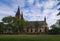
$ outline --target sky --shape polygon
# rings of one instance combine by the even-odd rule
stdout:
[[[58,19],[60,19],[60,16],[57,16],[57,15],[59,11],[57,10],[60,6],[57,6],[58,2],[57,0],[0,0],[0,22],[1,22],[3,17],[11,16],[15,16],[18,6],[19,5],[20,6],[20,10],[21,12],[20,13],[24,12],[23,13],[24,19],[30,21],[44,21],[44,17],[46,16],[46,22],[47,22],[49,27],[54,24],[55,24]]]

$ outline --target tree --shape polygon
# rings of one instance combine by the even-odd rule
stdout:
[[[51,33],[55,34],[59,34],[60,32],[60,28],[59,28],[54,25],[50,26],[52,27],[51,31],[50,29]]]
[[[56,24],[52,25],[51,28],[52,28],[51,31],[56,34],[59,33],[60,33],[60,19],[58,20],[57,20]]]
[[[12,25],[11,25],[13,33],[19,33],[20,31],[21,25],[20,27],[21,23],[21,19],[19,19],[16,17],[12,17]]]
[[[37,20],[35,23],[36,31],[37,31],[40,26],[39,22]]]
[[[58,28],[54,25],[50,26],[53,28],[51,29],[55,31],[53,32],[58,32]]]
[[[59,6],[60,5],[60,1],[57,5]],[[57,14],[57,16],[60,15],[60,12]],[[58,8],[59,12],[60,10],[60,8]]]
[[[22,33],[24,30],[24,28],[27,28],[28,22],[23,20],[24,19],[20,19],[19,28]]]
[[[27,24],[27,22],[22,19],[18,19],[17,17],[13,17],[13,27],[15,27],[16,32],[20,31],[18,32],[23,32],[24,28],[26,28]]]
[[[0,22],[0,33],[6,33],[8,29],[7,25],[6,25],[2,22]]]
[[[12,22],[12,16],[7,16],[9,17],[5,17],[1,20],[5,23],[9,23],[8,24]]]
[[[56,21],[58,22],[59,26],[60,24],[60,19]]]
[[[17,17],[7,16],[9,17],[4,17],[2,20],[5,25],[7,25],[5,29],[9,30],[10,33],[11,29],[13,33],[17,33],[22,32],[25,27],[26,29],[27,23],[27,22],[22,19],[18,19]]]
[[[13,20],[11,19],[13,19],[12,16],[7,16],[9,17],[4,17],[2,20],[5,25],[4,31],[5,30],[6,31],[7,29],[9,34],[12,27]]]
[[[3,22],[0,22],[0,33],[4,33],[3,32],[4,25]]]

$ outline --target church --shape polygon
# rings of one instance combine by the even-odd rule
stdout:
[[[48,29],[49,31],[48,25],[46,21],[46,17],[45,16],[44,21],[27,21],[28,23],[28,27],[26,28],[24,28],[24,32],[27,33],[43,33],[48,32]],[[20,13],[20,8],[19,5],[16,13],[15,16],[15,18],[16,16],[19,20],[20,18],[24,20],[23,13]],[[38,28],[35,26],[36,22],[40,23],[36,25],[39,25]],[[28,28],[29,27],[31,28]]]

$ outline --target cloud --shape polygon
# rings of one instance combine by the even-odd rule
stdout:
[[[12,11],[13,10],[8,7],[3,5],[1,6],[0,7],[0,14],[3,14],[1,13],[9,15],[13,15],[15,13]]]
[[[30,19],[30,20],[33,20],[34,19],[34,20],[43,20],[45,16],[47,17],[47,22],[49,26],[53,25],[54,23],[56,23],[57,20],[59,18],[57,17],[58,11],[57,11],[57,7],[54,7],[55,6],[57,5],[57,1],[55,1],[53,0],[53,1],[52,0],[48,0],[48,1],[42,3],[39,3],[38,0],[35,5],[30,8],[30,9],[27,9],[27,11],[26,11],[26,8],[25,11],[24,10],[26,16],[30,16],[28,20]],[[44,8],[42,13],[40,9],[41,9],[42,6]],[[53,7],[54,7],[54,10]],[[26,11],[26,12],[25,11]],[[28,12],[28,13],[27,12]],[[41,18],[40,18],[41,17]]]
[[[43,3],[45,9],[52,8],[52,7],[55,2],[53,1],[49,1],[45,3]]]
[[[57,15],[55,15],[59,12],[57,11],[52,11],[50,15],[49,15],[47,19],[47,23],[51,25],[48,26],[50,26],[56,23],[57,19]]]
[[[31,6],[34,2],[34,0],[27,0],[27,1]]]
[[[44,20],[45,15],[46,16],[48,25],[50,26],[54,24],[54,22],[55,24],[58,18],[59,20],[60,16],[56,16],[58,12],[57,11],[57,10],[60,6],[56,6],[58,2],[55,0],[44,0],[46,1],[42,0],[9,0],[11,1],[7,0],[4,0],[0,2],[0,16],[1,18],[0,19],[4,18],[3,17],[11,15],[14,16],[17,10],[19,4],[20,6],[21,11],[23,11],[24,17],[25,20],[32,21],[39,20],[37,21],[41,20],[39,21]],[[4,2],[3,3],[3,1],[4,1]],[[40,1],[40,2],[39,3],[39,1]],[[8,3],[10,4],[7,4]],[[54,9],[53,10],[53,8],[54,8]],[[1,15],[2,15],[2,16],[1,17]]]

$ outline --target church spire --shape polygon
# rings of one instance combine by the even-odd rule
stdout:
[[[44,20],[46,23],[46,17],[45,15]]]
[[[20,6],[18,6],[18,8],[17,12],[15,16],[18,18],[20,18]]]

